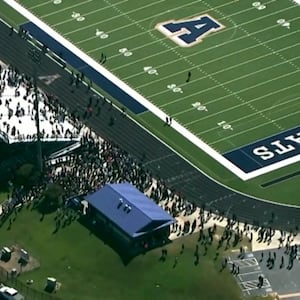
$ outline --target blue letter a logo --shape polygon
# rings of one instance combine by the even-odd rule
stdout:
[[[208,15],[202,15],[191,19],[185,20],[174,21],[170,21],[162,23],[156,25],[156,28],[165,35],[172,40],[182,47],[189,47],[197,43],[201,42],[204,37],[209,34],[217,31],[224,28],[224,26]]]

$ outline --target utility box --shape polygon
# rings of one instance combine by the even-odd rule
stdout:
[[[4,246],[1,250],[1,254],[0,256],[2,261],[8,262],[10,260],[12,252],[10,249],[11,248],[5,247]]]

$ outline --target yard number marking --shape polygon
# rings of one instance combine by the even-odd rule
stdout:
[[[144,72],[148,73],[150,75],[159,75],[157,70],[151,66],[146,66],[148,67],[144,67]]]
[[[86,18],[79,13],[75,12],[73,12],[71,16],[73,19],[79,22],[86,20],[84,19]]]
[[[109,35],[103,31],[101,31],[98,29],[96,29],[96,34],[95,35],[101,39],[105,39],[109,37]]]
[[[256,1],[258,2],[253,2],[252,5],[254,7],[258,10],[262,10],[266,8],[266,5],[262,4],[263,3]]]
[[[206,112],[208,111],[207,107],[199,102],[196,102],[192,104],[192,107],[199,111],[206,111]]]
[[[175,84],[169,84],[168,86],[167,84],[167,88],[175,93],[183,93],[183,90]]]
[[[132,55],[133,53],[126,48],[121,48],[120,50],[119,48],[119,53],[123,54],[125,57],[128,57]]]
[[[62,3],[62,0],[53,0],[53,4],[57,5]]]
[[[290,29],[290,22],[289,22],[284,19],[279,19],[278,21],[277,19],[277,24],[282,25],[280,26],[285,27],[289,29]]]
[[[232,126],[225,121],[222,121],[216,124],[221,127],[225,130],[233,130]]]

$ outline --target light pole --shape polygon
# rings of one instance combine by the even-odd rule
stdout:
[[[34,107],[36,111],[35,118],[36,125],[37,131],[37,157],[39,170],[42,174],[43,168],[42,152],[41,145],[40,132],[39,111],[39,99],[37,85],[37,67],[41,62],[41,52],[35,48],[31,48],[28,52],[28,54],[33,63],[33,70],[34,90]]]

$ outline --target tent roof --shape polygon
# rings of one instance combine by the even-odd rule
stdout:
[[[86,198],[89,204],[99,211],[131,237],[136,237],[155,230],[162,227],[167,226],[175,222],[175,220],[165,211],[152,200],[145,195],[132,185],[128,183],[122,183],[118,184],[107,184],[102,188],[92,194],[88,195]]]

